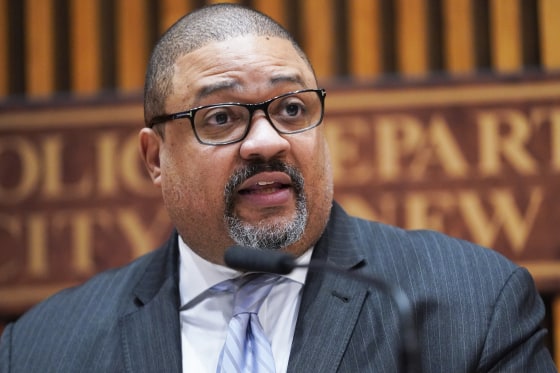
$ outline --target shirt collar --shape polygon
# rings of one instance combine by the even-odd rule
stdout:
[[[181,305],[188,303],[197,296],[211,287],[223,281],[241,276],[242,272],[220,265],[208,261],[196,254],[179,236],[179,252],[180,256],[179,263],[179,286]],[[297,267],[291,273],[283,276],[291,280],[304,285],[308,270],[307,266],[303,268]],[[313,246],[295,260],[297,264],[309,264],[313,251]]]

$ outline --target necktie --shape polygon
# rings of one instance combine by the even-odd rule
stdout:
[[[267,274],[253,274],[240,279],[243,281],[237,291],[234,298],[234,311],[228,327],[228,333],[218,361],[217,373],[236,373],[241,372],[254,373],[275,372],[275,365],[270,344],[264,332],[257,315],[260,307],[274,284],[280,277]]]

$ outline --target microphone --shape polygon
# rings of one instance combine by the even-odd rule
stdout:
[[[411,302],[403,290],[392,284],[383,281],[377,278],[356,272],[352,272],[328,262],[311,260],[308,264],[298,264],[293,255],[280,251],[262,250],[236,245],[228,248],[225,253],[224,258],[226,265],[232,268],[240,270],[272,273],[279,274],[288,274],[296,268],[305,267],[315,271],[331,272],[372,286],[389,296],[396,306],[403,335],[401,340],[403,347],[405,372],[421,372],[419,348],[419,342],[414,321]]]
[[[267,251],[241,246],[231,246],[225,251],[224,260],[227,266],[231,268],[247,271],[265,272],[279,274],[287,274],[293,271],[297,266],[296,262],[293,255],[279,251]]]

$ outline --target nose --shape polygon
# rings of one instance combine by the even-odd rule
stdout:
[[[255,112],[251,121],[249,132],[245,138],[241,143],[240,150],[240,154],[243,159],[256,159],[269,160],[284,154],[290,149],[290,142],[284,137],[278,133],[261,110]]]

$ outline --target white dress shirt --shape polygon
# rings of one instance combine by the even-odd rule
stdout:
[[[182,348],[182,365],[184,373],[197,372],[215,372],[220,354],[225,340],[229,321],[232,317],[233,295],[228,293],[212,294],[206,293],[200,302],[196,302],[180,313]],[[296,268],[293,272],[283,277],[273,288],[265,300],[258,313],[260,321],[267,336],[270,339],[277,373],[286,372],[303,286],[308,268]],[[179,266],[179,287],[181,306],[184,306],[213,286],[225,280],[240,276],[243,273],[207,261],[196,254],[179,238],[180,261]],[[308,263],[311,257],[312,248],[297,259],[298,264]]]

